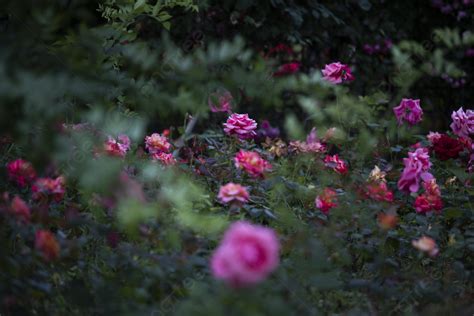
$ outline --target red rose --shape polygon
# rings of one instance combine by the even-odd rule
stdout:
[[[443,160],[447,160],[451,158],[457,158],[460,152],[462,152],[464,147],[462,143],[457,139],[452,138],[445,134],[442,134],[439,138],[434,141],[432,148],[436,155],[438,159]]]

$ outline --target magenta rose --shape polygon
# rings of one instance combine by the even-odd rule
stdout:
[[[420,99],[413,100],[415,99],[409,99],[403,98],[399,106],[395,107],[393,110],[396,116],[398,123],[401,125],[404,121],[413,126],[422,120],[423,113],[422,109],[420,105]]]
[[[345,81],[350,81],[354,80],[354,76],[352,75],[351,70],[348,66],[339,62],[335,62],[327,65],[325,67],[322,71],[323,77],[326,80],[334,84],[340,84],[344,82]]]

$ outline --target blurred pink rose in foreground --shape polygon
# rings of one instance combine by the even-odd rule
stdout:
[[[237,184],[231,182],[223,186],[221,186],[218,194],[218,198],[222,204],[234,203],[244,203],[248,202],[249,198],[249,194],[244,186]]]
[[[350,81],[354,80],[354,76],[352,75],[350,67],[348,65],[342,64],[339,62],[335,62],[324,66],[326,67],[322,70],[323,78],[328,81],[334,84],[340,84],[346,81]]]
[[[420,251],[428,254],[429,256],[434,257],[439,253],[439,250],[435,242],[432,238],[425,236],[422,237],[416,240],[413,240],[412,243],[413,247],[414,247]]]
[[[211,258],[211,267],[212,273],[215,278],[223,280],[230,285],[234,287],[246,286],[258,283],[267,278],[269,274],[275,270],[279,264],[279,251],[280,245],[276,234],[272,229],[242,221],[239,221],[232,224],[225,234],[223,239]]]
[[[408,99],[404,98],[399,105],[393,109],[396,116],[397,120],[400,125],[405,121],[410,125],[414,125],[421,121],[423,115],[423,111],[420,105],[420,99],[413,100],[415,99]]]

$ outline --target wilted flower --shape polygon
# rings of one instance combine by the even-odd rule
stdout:
[[[107,141],[106,141],[104,145],[104,149],[107,154],[111,156],[119,157],[123,158],[129,150],[130,148],[130,140],[128,136],[126,135],[120,135],[115,139],[109,136]]]
[[[252,152],[248,151],[240,150],[236,155],[234,159],[235,165],[238,168],[243,169],[250,175],[254,177],[263,177],[265,172],[270,171],[272,166],[256,152]]]
[[[59,256],[60,247],[58,242],[55,237],[50,231],[44,230],[38,230],[35,235],[35,248],[42,254],[43,258],[47,261],[51,261],[57,259]]]
[[[398,217],[395,215],[391,214],[379,213],[378,216],[378,223],[381,228],[385,230],[393,229],[398,223]]]
[[[36,172],[33,167],[31,163],[21,159],[17,159],[7,164],[7,169],[9,178],[17,183],[20,187],[24,187],[33,181],[36,177]]]
[[[63,197],[65,192],[64,183],[64,178],[61,176],[55,179],[49,178],[40,178],[36,180],[32,187],[33,196],[32,194],[33,199],[37,200],[41,200],[45,199],[48,201],[51,199],[56,202],[61,201]]]
[[[323,78],[328,81],[334,84],[339,84],[348,81],[354,80],[354,76],[352,75],[351,70],[347,65],[342,64],[339,62],[335,62],[324,66],[326,67],[322,70]]]
[[[427,181],[434,177],[428,171],[431,166],[429,159],[428,150],[425,148],[418,148],[413,152],[408,152],[408,158],[403,158],[405,167],[402,173],[401,177],[398,182],[398,186],[399,190],[407,192],[417,192],[419,189],[419,184],[420,180]]]
[[[225,89],[218,89],[217,91],[210,94],[208,98],[208,103],[209,107],[212,112],[231,112],[232,104],[231,105],[233,98],[230,92]]]
[[[214,277],[225,281],[233,287],[247,286],[261,282],[272,272],[276,269],[279,263],[279,242],[276,234],[272,229],[261,226],[251,224],[243,221],[239,221],[232,224],[225,234],[223,239],[211,258],[211,270]]]
[[[159,153],[155,153],[151,154],[151,158],[154,160],[158,161],[165,165],[175,165],[177,162],[173,155],[174,154],[162,152],[157,152]]]
[[[12,201],[10,207],[10,212],[19,220],[25,222],[29,222],[30,218],[30,209],[26,202],[18,196],[15,196]]]
[[[464,111],[462,107],[457,111],[453,111],[451,116],[452,122],[450,126],[453,132],[460,137],[469,137],[469,135],[474,134],[474,111],[469,109],[470,110]]]
[[[441,160],[447,160],[451,158],[457,158],[464,149],[464,145],[459,140],[452,138],[445,134],[443,134],[437,138],[432,141],[432,148],[435,153],[437,158]]]
[[[337,197],[336,199],[337,194],[335,191],[329,188],[325,188],[322,193],[322,194],[318,195],[315,200],[315,204],[316,208],[320,209],[322,213],[326,214],[326,216],[329,212],[331,208],[337,207]]]
[[[262,142],[263,149],[264,148],[271,154],[275,156],[280,157],[285,155],[288,153],[288,149],[286,143],[282,140],[280,139],[272,140],[268,137],[263,144]]]
[[[235,113],[228,117],[226,124],[224,122],[224,132],[228,135],[236,135],[240,139],[251,139],[256,136],[256,132],[257,124],[254,120],[249,118],[247,114],[239,114]]]
[[[386,182],[385,176],[386,178],[386,173],[384,172],[376,165],[370,173],[368,179],[369,182]]]
[[[221,187],[218,194],[218,198],[222,204],[234,203],[244,203],[248,202],[249,198],[249,194],[244,186],[237,184],[233,183],[229,183]]]
[[[325,163],[327,167],[331,168],[337,172],[338,173],[343,175],[348,173],[348,169],[347,165],[343,160],[339,159],[339,157],[337,154],[332,156],[331,155],[327,155],[324,160],[324,164]]]
[[[171,145],[168,140],[168,138],[157,133],[154,133],[149,136],[145,136],[145,147],[148,151],[151,154],[168,153],[171,147]]]
[[[434,257],[439,253],[439,250],[435,242],[432,238],[425,236],[422,237],[416,240],[413,240],[412,243],[413,247],[414,247],[422,252],[427,253],[429,256]]]
[[[422,109],[420,105],[420,99],[413,100],[415,99],[408,99],[404,98],[401,102],[399,106],[398,106],[393,109],[396,116],[397,120],[400,125],[405,121],[410,125],[414,125],[422,120],[423,113]]]

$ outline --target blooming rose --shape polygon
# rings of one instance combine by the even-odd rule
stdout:
[[[145,136],[145,147],[151,155],[152,154],[157,154],[163,152],[168,153],[171,147],[171,144],[169,143],[168,138],[157,133],[154,133],[149,136]]]
[[[414,247],[419,250],[426,253],[430,256],[432,257],[436,256],[439,252],[439,250],[437,246],[435,241],[431,238],[426,236],[423,236],[417,240],[413,240],[412,243],[413,247]]]
[[[372,199],[377,201],[381,201],[392,202],[394,197],[393,196],[393,192],[388,188],[386,183],[384,182],[371,182],[373,183],[369,183],[366,187],[366,193],[368,197]]]
[[[251,139],[256,136],[256,132],[257,124],[254,120],[249,118],[247,114],[241,114],[233,113],[227,120],[227,122],[223,124],[224,126],[224,132],[228,135],[236,135],[240,139]]]
[[[428,171],[431,166],[429,159],[428,150],[425,148],[418,148],[413,152],[408,152],[408,158],[404,158],[404,163],[405,167],[402,173],[401,177],[398,182],[398,186],[399,190],[407,192],[417,192],[419,189],[420,180],[427,181],[433,178],[433,177]]]
[[[231,103],[233,99],[233,98],[230,92],[224,89],[220,89],[215,92],[211,93],[208,98],[208,103],[209,107],[212,112],[231,112],[232,105]]]
[[[278,70],[273,73],[274,78],[275,77],[278,77],[295,73],[299,70],[300,66],[300,63],[298,62],[290,62],[292,63],[287,63],[280,66],[279,66]]]
[[[50,231],[44,230],[38,230],[35,235],[35,248],[42,254],[43,258],[47,261],[51,261],[57,259],[59,256],[60,247],[58,242],[55,237]]]
[[[272,166],[256,152],[252,152],[248,151],[240,150],[236,155],[234,159],[235,166],[240,169],[244,169],[248,174],[254,177],[263,177],[264,173],[271,170]]]
[[[378,216],[378,221],[379,225],[382,229],[387,230],[394,228],[397,225],[398,221],[398,217],[395,215],[391,214],[379,213]]]
[[[10,212],[19,220],[25,222],[29,222],[30,218],[30,209],[26,202],[18,196],[15,196],[12,201],[10,207]]]
[[[211,259],[211,270],[214,277],[223,280],[233,287],[247,286],[261,282],[272,272],[276,269],[279,263],[279,242],[276,234],[272,229],[248,223],[249,222],[240,221],[232,224],[225,234],[223,239],[218,247],[214,252]]]
[[[441,137],[441,134],[437,132],[431,132],[431,130],[427,136],[427,139],[432,143],[433,143]]]
[[[61,201],[63,197],[65,192],[64,183],[64,178],[61,176],[55,179],[49,178],[40,178],[36,180],[32,187],[33,196],[32,194],[33,199],[38,200],[46,199],[48,202],[50,198],[51,199],[56,202]]]
[[[398,106],[393,109],[396,116],[397,120],[400,125],[405,121],[410,125],[414,125],[421,121],[423,113],[422,109],[420,106],[420,99],[413,100],[415,99],[408,99],[404,98],[401,102],[399,106]]]
[[[339,62],[335,62],[324,66],[326,67],[322,70],[323,78],[328,81],[334,84],[339,84],[344,82],[345,81],[349,81],[354,80],[354,76],[352,75],[351,70],[347,65],[342,64]]]
[[[457,158],[460,152],[464,151],[464,146],[459,140],[449,137],[448,135],[442,134],[439,138],[435,139],[432,143],[433,144],[432,148],[435,153],[437,158],[441,160],[447,160],[451,158]]]
[[[221,203],[226,204],[233,202],[240,203],[244,203],[248,202],[249,198],[249,194],[244,186],[240,185],[241,184],[228,183],[227,185],[221,186],[218,195],[218,197]]]
[[[337,172],[337,173],[342,174],[342,175],[347,174],[348,170],[347,164],[342,160],[340,160],[338,155],[337,154],[332,156],[331,155],[327,155],[324,160],[324,162],[326,166],[331,168]]]
[[[106,141],[104,145],[104,149],[107,154],[111,156],[119,157],[123,158],[126,154],[130,148],[130,140],[128,136],[126,135],[120,135],[115,139],[109,136],[107,141]]]
[[[21,159],[17,159],[7,164],[7,169],[9,178],[15,182],[21,187],[24,187],[33,181],[36,177],[36,172],[31,164],[31,163]]]
[[[177,162],[172,153],[158,152],[160,153],[155,153],[151,154],[151,157],[153,160],[161,162],[162,164],[167,166],[171,165],[175,165]]]
[[[415,208],[417,213],[425,214],[431,211],[440,212],[443,206],[443,203],[441,197],[441,193],[439,187],[436,182],[436,179],[432,179],[424,182],[423,185],[425,192],[417,197],[415,201]]]
[[[325,188],[322,193],[322,194],[318,195],[315,200],[315,204],[316,208],[320,209],[322,213],[323,213],[327,215],[328,214],[330,209],[334,207],[337,207],[337,198],[336,200],[337,193],[333,190],[329,188]]]
[[[461,137],[469,137],[470,134],[474,134],[474,111],[469,109],[465,112],[462,107],[457,111],[453,111],[451,116],[452,122],[450,126],[453,132],[457,135]]]

